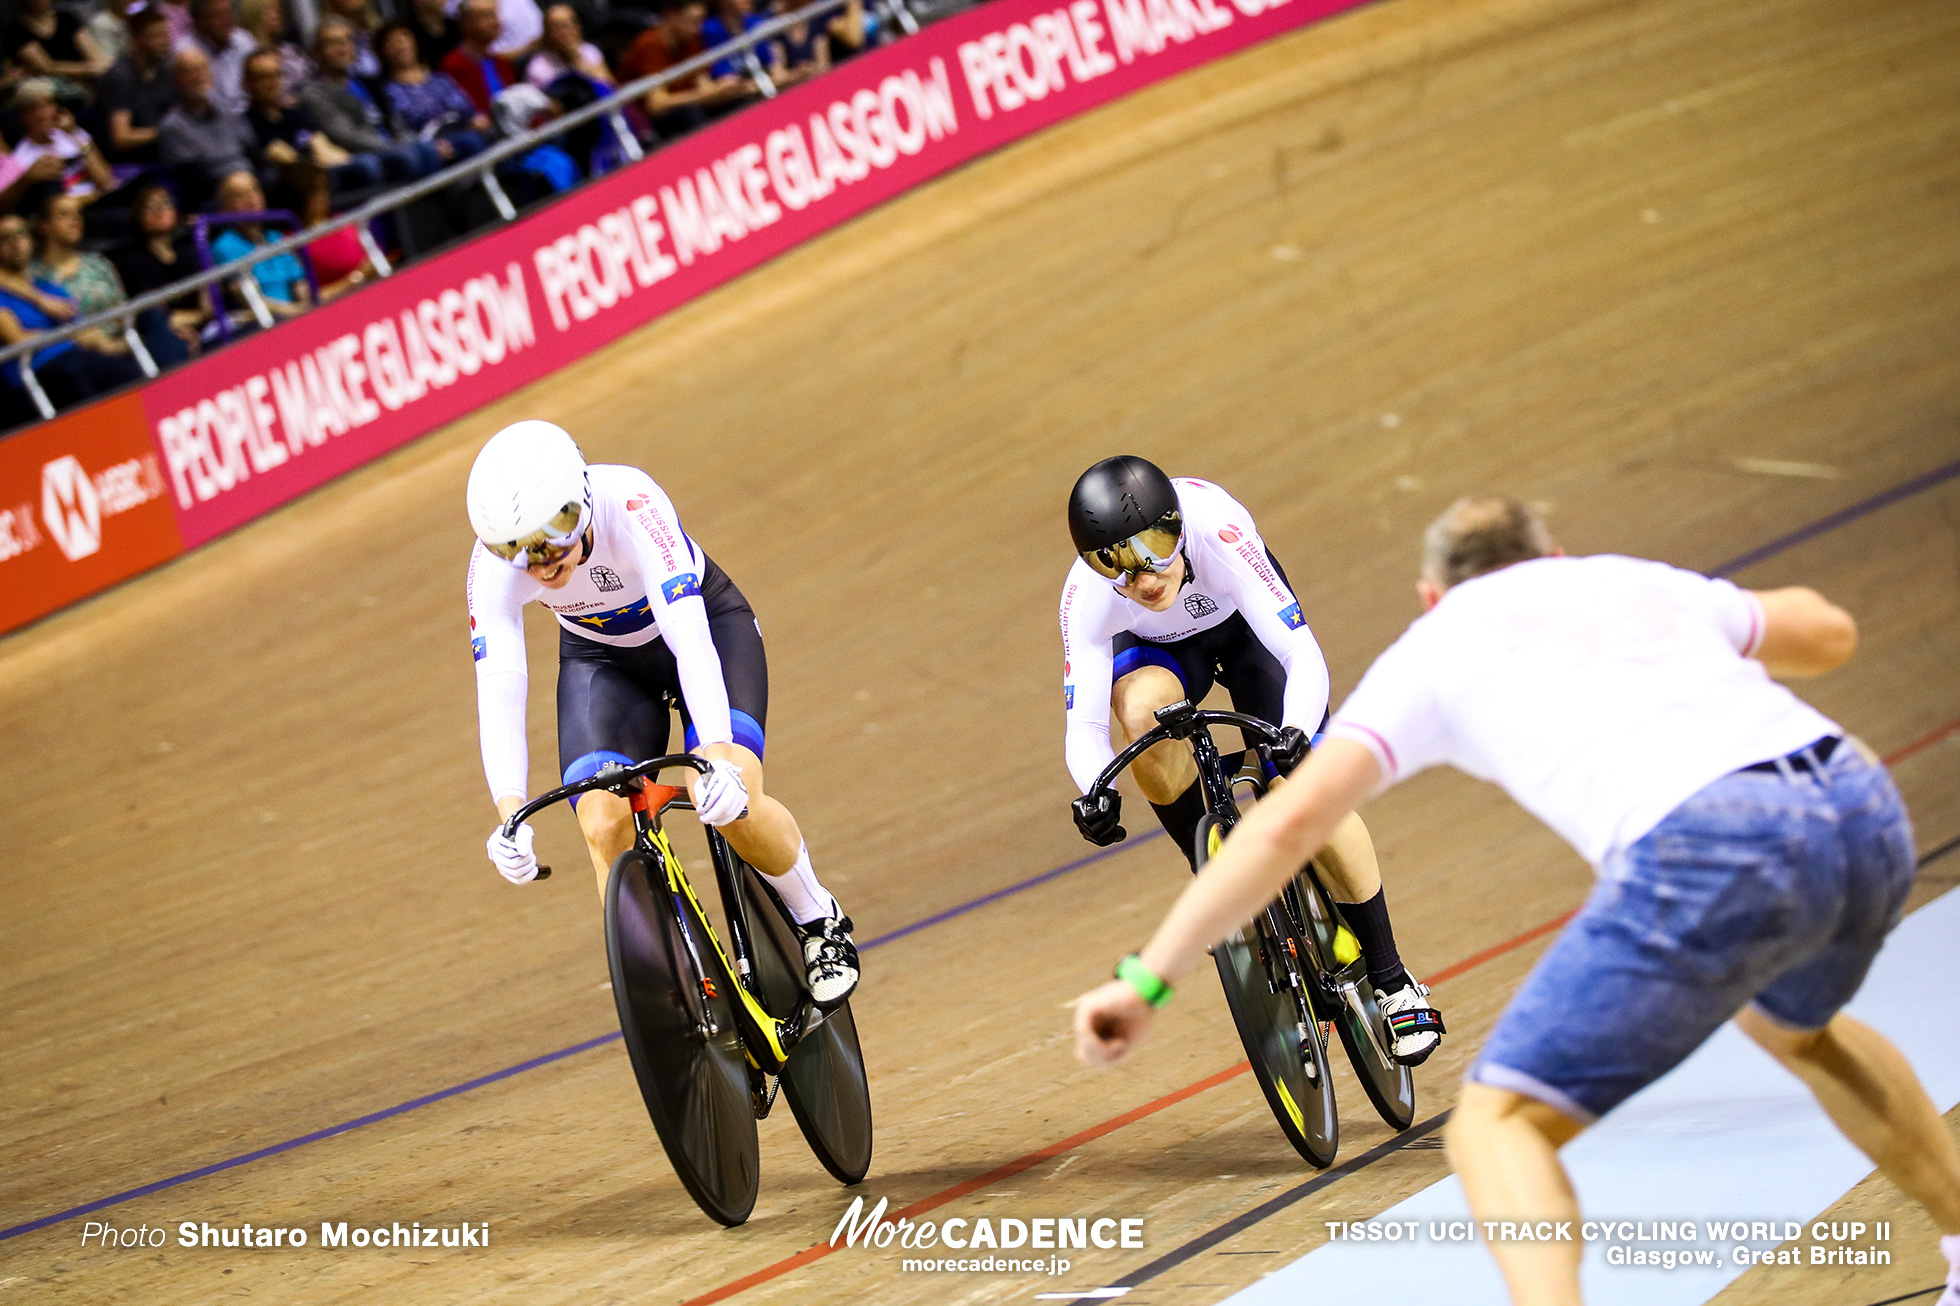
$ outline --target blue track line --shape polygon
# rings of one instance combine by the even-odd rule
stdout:
[[[400,1115],[619,1040],[620,1033],[615,1031],[517,1064],[355,1119],[120,1193],[0,1231],[0,1239],[14,1237],[297,1148]]]
[[[861,952],[902,938],[1042,884],[1116,855],[1126,852],[1165,834],[1161,828],[1130,837],[1121,843],[1028,878],[877,937],[860,946]]]
[[[132,1189],[0,1231],[2,1241],[370,1125],[620,1040],[621,1035],[615,1031],[315,1132]],[[1720,565],[1711,574],[1726,577],[1916,494],[1960,477],[1960,460],[1935,469],[1847,507]],[[861,952],[879,947],[1023,892],[1142,845],[1162,835],[1161,829],[1132,837],[1125,842],[1030,877],[876,937],[859,946]]]
[[[1960,461],[1955,461],[1850,506],[1728,561],[1715,568],[1710,574],[1723,578],[1759,563],[1828,532],[1918,493],[1935,487],[1960,476]]]
[[[0,1240],[12,1238],[326,1139],[391,1118],[564,1059],[620,1041],[621,1033],[614,1031],[348,1121],[219,1162],[153,1182],[0,1231]],[[1162,836],[1162,830],[1155,830],[1028,878],[867,941],[858,947],[862,953],[1038,886],[1109,857],[1132,850]]]

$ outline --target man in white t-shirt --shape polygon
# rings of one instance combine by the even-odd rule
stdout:
[[[1915,874],[1912,831],[1890,775],[1863,746],[1770,677],[1822,674],[1852,655],[1857,629],[1849,616],[1806,588],[1754,593],[1662,564],[1618,556],[1562,557],[1535,515],[1510,500],[1461,500],[1429,529],[1419,590],[1426,612],[1374,663],[1293,781],[1253,811],[1183,896],[1141,954],[1075,1006],[1079,1056],[1093,1065],[1117,1060],[1140,1040],[1173,981],[1203,958],[1204,949],[1260,910],[1355,804],[1418,771],[1444,763],[1497,784],[1579,850],[1599,871],[1600,886],[1519,989],[1469,1073],[1450,1127],[1450,1154],[1478,1217],[1576,1222],[1580,1212],[1556,1148],[1677,1064],[1730,1018],[1809,1086],[1843,1132],[1931,1214],[1952,1270],[1941,1306],[1960,1306],[1960,1148],[1895,1046],[1842,1012],[1901,911]],[[1579,1303],[1580,1242],[1495,1242],[1491,1248],[1518,1303]]]

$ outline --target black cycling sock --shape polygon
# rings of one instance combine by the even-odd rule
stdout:
[[[1195,778],[1185,792],[1168,804],[1151,804],[1161,824],[1179,849],[1196,870],[1195,843],[1197,828],[1206,810],[1201,786]]]
[[[1385,900],[1385,889],[1379,891],[1364,903],[1339,903],[1340,911],[1361,945],[1369,979],[1377,989],[1386,992],[1401,988],[1409,977],[1398,953]]]

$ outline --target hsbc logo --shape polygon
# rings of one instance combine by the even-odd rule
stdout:
[[[96,554],[103,546],[103,521],[163,495],[164,485],[157,458],[153,454],[126,460],[91,475],[75,455],[65,455],[42,465],[39,524],[45,528],[45,536],[36,530],[29,505],[0,512],[0,560],[23,554],[50,538],[69,561],[78,561]]]
[[[93,484],[76,457],[69,455],[44,465],[42,475],[42,518],[50,534],[66,557],[72,561],[94,554],[101,546],[101,503]]]

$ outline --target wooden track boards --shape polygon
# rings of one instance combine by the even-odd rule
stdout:
[[[0,778],[12,804],[0,938],[0,1045],[6,1048],[2,1227],[386,1109],[611,1029],[598,922],[571,821],[542,818],[539,845],[560,878],[519,892],[489,871],[463,604],[463,476],[484,437],[520,415],[562,421],[595,457],[645,465],[759,609],[774,663],[769,772],[867,939],[1084,854],[1066,817],[1054,608],[1068,548],[1059,508],[1079,468],[1117,450],[1220,481],[1248,503],[1295,581],[1342,693],[1409,618],[1416,533],[1457,492],[1498,487],[1542,503],[1572,551],[1624,550],[1707,568],[1960,455],[1959,11],[1939,2],[1391,0],[1195,73],[983,161],[224,541],[0,645]],[[657,1151],[617,1043],[106,1211],[111,1224],[490,1221],[487,1252],[84,1251],[77,1221],[0,1244],[0,1287],[31,1300],[680,1301],[824,1240],[846,1203],[782,1118],[764,1126],[764,1196],[749,1227],[724,1233],[695,1213]],[[1213,985],[1195,984],[1133,1067],[1096,1079],[1066,1058],[1064,1003],[1138,940],[1180,885],[1179,862],[1160,841],[872,951],[859,1006],[881,1136],[868,1193],[914,1202],[1202,1080],[1239,1060]],[[897,1252],[841,1254],[750,1291],[751,1301],[987,1302],[1106,1282],[1302,1180],[1248,1078],[1239,1076],[989,1185],[938,1214],[1145,1215],[1146,1252],[1079,1254],[1067,1279],[899,1273]],[[1806,692],[1886,752],[1960,716],[1960,488],[1948,482],[1747,571],[1746,584],[1812,583],[1852,605],[1866,633],[1859,659]],[[1570,910],[1590,883],[1578,860],[1490,789],[1432,773],[1371,808],[1406,956],[1432,974]],[[1441,1152],[1398,1153],[1148,1285],[1129,1301],[1209,1302],[1442,1174]],[[1899,1220],[1901,1265],[1854,1281],[1751,1273],[1724,1302],[1863,1303],[1936,1279],[1897,1195],[1874,1180],[1846,1205]],[[1442,986],[1453,1037],[1420,1078],[1428,1115],[1542,945],[1529,945]],[[1953,739],[1899,768],[1925,846],[1960,833]],[[533,783],[552,775],[552,636],[531,614]],[[1344,1092],[1347,1158],[1385,1138],[1357,1093]]]

